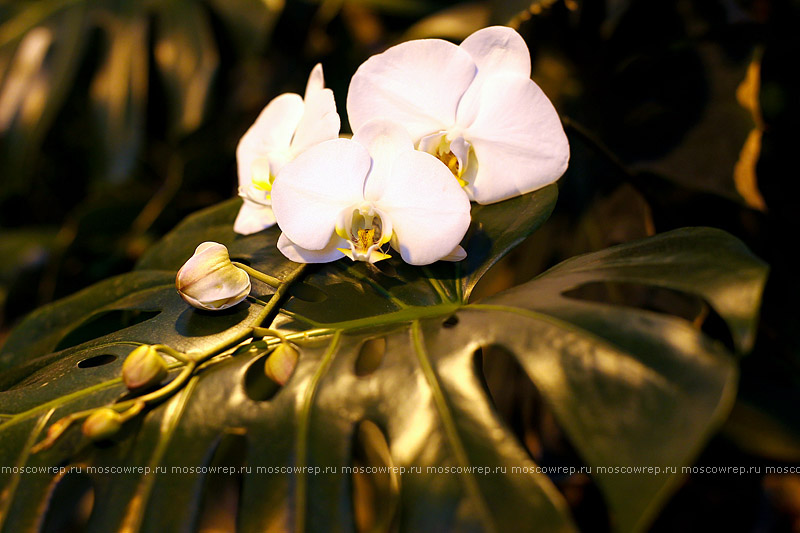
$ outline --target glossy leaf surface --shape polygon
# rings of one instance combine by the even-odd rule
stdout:
[[[427,268],[408,267],[393,258],[375,268],[343,261],[307,270],[270,324],[290,336],[301,352],[294,372],[283,387],[267,383],[263,368],[274,341],[245,343],[210,360],[178,394],[128,424],[112,444],[90,444],[73,429],[51,449],[31,456],[30,449],[50,424],[64,415],[111,402],[126,393],[118,375],[125,355],[138,343],[164,343],[187,353],[219,345],[220,351],[250,327],[272,289],[254,284],[256,298],[215,316],[186,307],[172,286],[174,273],[201,240],[215,239],[228,246],[233,258],[284,280],[299,268],[276,252],[277,228],[242,238],[229,229],[239,201],[228,202],[190,217],[145,256],[138,271],[107,281],[34,313],[15,330],[0,353],[5,391],[0,393],[0,465],[143,466],[151,473],[89,474],[96,498],[88,530],[164,531],[197,526],[203,502],[216,497],[205,474],[195,469],[231,457],[252,470],[242,474],[236,523],[239,531],[350,531],[364,526],[363,500],[352,497],[365,481],[343,467],[370,465],[399,469],[386,474],[380,508],[372,509],[373,523],[391,524],[403,531],[514,531],[536,523],[539,531],[567,531],[575,529],[564,499],[546,474],[536,472],[532,459],[494,409],[476,361],[477,350],[497,345],[509,351],[544,397],[605,495],[617,531],[641,529],[680,479],[680,475],[639,476],[598,472],[597,467],[680,466],[690,464],[712,431],[728,415],[736,385],[736,359],[721,345],[681,318],[634,308],[581,300],[563,295],[587,283],[622,281],[671,288],[706,300],[730,328],[737,350],[749,349],[766,268],[736,240],[721,231],[701,228],[680,230],[572,259],[518,287],[476,303],[466,303],[472,287],[486,269],[545,220],[555,200],[555,187],[499,204],[474,209],[472,229],[463,243],[470,257],[464,264],[437,264]],[[11,472],[0,477],[0,523],[4,532],[33,530],[58,477],[53,475],[21,475]]]

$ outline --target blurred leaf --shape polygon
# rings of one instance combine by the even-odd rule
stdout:
[[[342,261],[316,267],[294,286],[272,326],[292,335],[301,353],[294,373],[284,387],[265,392],[263,363],[271,345],[263,341],[240,345],[231,356],[214,359],[184,390],[143,417],[135,438],[120,436],[114,446],[92,446],[73,431],[50,451],[31,456],[28,450],[49,423],[69,413],[107,403],[125,392],[118,376],[123,357],[137,344],[162,342],[184,351],[226,347],[250,326],[261,305],[252,300],[218,315],[187,308],[172,287],[174,272],[200,240],[218,239],[230,247],[231,256],[281,278],[297,268],[276,251],[277,227],[245,238],[230,231],[240,201],[234,200],[192,216],[142,259],[139,271],[109,280],[36,312],[14,331],[0,353],[4,371],[1,464],[43,465],[79,463],[93,466],[148,465],[151,475],[90,475],[96,500],[91,526],[101,530],[176,530],[196,522],[202,501],[215,498],[199,473],[153,474],[155,466],[186,468],[213,464],[225,435],[240,435],[239,463],[254,469],[243,475],[236,524],[242,530],[354,530],[354,516],[371,516],[352,495],[356,479],[341,469],[365,458],[407,469],[395,478],[398,488],[389,492],[384,523],[397,523],[402,531],[473,529],[503,531],[523,530],[533,523],[546,532],[574,529],[564,501],[546,475],[534,472],[516,473],[510,468],[535,466],[492,407],[475,360],[478,349],[500,345],[513,354],[553,409],[572,442],[589,466],[689,465],[709,435],[728,413],[736,380],[735,359],[686,321],[652,312],[565,297],[563,293],[587,283],[612,280],[668,287],[706,299],[730,327],[741,350],[750,345],[765,269],[739,242],[721,231],[706,229],[681,230],[569,260],[526,284],[473,305],[464,303],[480,274],[544,221],[555,200],[555,186],[514,200],[473,209],[474,224],[464,242],[469,262],[416,268],[391,260],[374,267]],[[621,532],[643,526],[681,476],[617,475],[594,472]],[[26,530],[53,489],[53,477],[3,474],[0,519],[7,530]],[[352,442],[369,420],[374,426],[364,446],[374,450],[384,439],[387,453],[366,453],[356,461]],[[320,475],[299,471],[264,474],[255,467],[337,467],[337,472]],[[463,470],[470,465],[507,469],[481,476]],[[272,290],[256,283],[255,297],[266,298]]]
[[[148,25],[144,13],[136,12],[130,15],[114,15],[109,13],[100,20],[108,43],[101,65],[92,83],[91,89],[92,103],[106,159],[108,180],[118,183],[128,176],[135,162],[142,140],[148,81],[147,37]]]
[[[85,61],[85,43],[96,36],[101,46],[96,72],[86,69],[91,77],[90,101],[97,128],[95,143],[101,162],[97,173],[115,184],[127,178],[139,156],[143,139],[149,87],[150,43],[154,44],[154,64],[165,84],[170,115],[170,134],[180,136],[192,132],[202,123],[211,80],[218,65],[218,47],[206,5],[212,6],[211,13],[222,18],[244,54],[260,53],[283,6],[282,0],[172,0],[168,2],[141,2],[137,0],[39,0],[14,3],[0,23],[0,165],[9,177],[2,193],[28,191],[31,172],[42,141],[62,107],[82,63],[93,66],[92,61]]]
[[[509,25],[513,27],[518,27],[520,23],[528,19],[532,16],[541,14],[544,10],[548,9],[562,0],[490,0],[491,12],[491,24]],[[571,0],[565,0],[565,4],[568,4],[571,9],[574,4]]]
[[[709,93],[698,122],[689,131],[680,144],[667,154],[655,160],[637,163],[634,167],[666,175],[681,183],[732,198],[737,196],[734,170],[742,155],[754,155],[746,144],[754,123],[749,111],[741,107],[736,98],[736,90],[748,70],[748,64],[731,64],[723,55],[723,51],[718,45],[710,44],[698,45],[698,53],[704,67]],[[753,160],[748,167],[754,169],[755,165]]]
[[[82,6],[77,6],[58,12],[54,7],[46,10],[43,2],[37,2],[25,11],[0,25],[0,116],[0,165],[3,169],[5,194],[17,190],[25,191],[31,161],[38,156],[39,145],[50,127],[71,86],[82,52],[85,39]],[[19,37],[12,37],[19,29],[33,23],[30,18],[42,23]],[[57,11],[56,17],[43,21],[42,8],[46,14]],[[66,5],[72,2],[59,2]]]
[[[199,126],[203,116],[211,81],[218,65],[218,55],[208,17],[199,5],[182,2],[168,2],[159,13],[154,49],[155,63],[166,84],[172,118],[172,131],[178,136],[191,132]]]
[[[405,33],[402,40],[407,40],[429,38],[439,38],[460,41],[479,29],[489,25],[489,7],[484,3],[462,3],[433,14],[412,25]]]
[[[723,433],[738,446],[748,453],[772,460],[790,463],[800,463],[800,435],[788,424],[775,418],[774,414],[742,401],[737,401],[723,429]]]
[[[270,35],[272,28],[283,10],[284,0],[208,0],[208,3],[227,26],[230,36],[238,46],[241,54],[250,55],[261,51]]]
[[[3,230],[0,234],[0,324],[8,323],[32,310],[38,301],[38,277],[51,257],[56,244],[57,229],[52,228],[39,228],[35,229]]]
[[[43,229],[3,230],[0,242],[0,285],[10,283],[23,269],[41,267],[47,258],[56,238],[57,230],[50,228]]]
[[[748,135],[746,139],[734,168],[734,180],[736,189],[750,207],[764,211],[766,207],[765,201],[758,188],[756,169],[761,150],[761,141],[764,125],[759,103],[760,83],[760,60],[755,59],[748,65],[746,77],[738,87],[736,92],[737,100],[742,107],[750,112],[755,125]]]

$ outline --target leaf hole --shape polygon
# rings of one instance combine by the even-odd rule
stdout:
[[[400,498],[400,477],[392,471],[394,465],[386,438],[382,430],[374,423],[368,420],[360,421],[356,429],[352,457],[353,473],[351,479],[353,490],[353,509],[355,526],[358,533],[390,532],[398,530],[398,506]]]
[[[636,283],[620,282],[589,282],[561,293],[564,297],[579,300],[612,304],[626,307],[630,307],[677,316],[692,322],[703,315],[705,305],[702,299],[676,290]]]
[[[244,381],[243,385],[246,394],[251,400],[259,402],[268,401],[272,399],[275,395],[281,389],[281,385],[269,377],[266,372],[266,363],[274,350],[260,356],[251,362],[244,374]]]
[[[158,315],[161,311],[125,310],[111,310],[92,316],[64,336],[56,346],[54,351],[61,351],[141,323],[151,319]]]
[[[474,353],[474,367],[477,376],[482,383],[492,405],[499,416],[517,438],[520,444],[537,464],[543,460],[545,443],[552,447],[559,447],[560,434],[557,429],[549,424],[550,420],[544,415],[542,398],[538,390],[519,364],[511,352],[499,345],[490,345],[477,349]]]
[[[102,354],[94,356],[81,360],[77,365],[81,369],[92,368],[102,366],[109,364],[113,362],[117,359],[117,356],[110,354]]]
[[[458,325],[459,321],[458,317],[454,314],[445,319],[442,324],[442,327],[447,329],[452,328]]]
[[[732,335],[725,322],[703,298],[672,289],[637,283],[605,281],[603,282],[590,282],[561,293],[565,297],[577,300],[603,303],[640,309],[682,318],[707,335],[720,341],[730,350],[734,350]]]
[[[603,496],[592,479],[579,471],[585,465],[577,454],[536,386],[511,352],[503,346],[493,344],[479,348],[474,353],[474,369],[496,413],[537,465],[544,467],[574,467],[576,474],[547,474],[564,496],[581,531],[610,531],[608,511]]]
[[[355,369],[356,375],[363,377],[373,373],[380,365],[384,357],[386,349],[386,341],[385,337],[367,339],[361,346],[355,364]]]
[[[245,432],[241,430],[226,433],[220,438],[208,463],[210,473],[204,476],[200,499],[199,514],[193,531],[206,533],[211,532],[238,531],[237,523],[243,480],[243,470],[247,454],[247,441]],[[215,466],[217,470],[225,467],[229,469],[227,473],[223,471],[212,471]]]
[[[313,303],[319,303],[325,301],[327,298],[327,294],[320,289],[307,283],[301,282],[291,286],[289,290],[290,295],[300,300]]]
[[[68,472],[59,479],[51,490],[47,508],[39,533],[78,533],[87,531],[95,500],[95,490],[91,479],[87,474],[75,472]]]

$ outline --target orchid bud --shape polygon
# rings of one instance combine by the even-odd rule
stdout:
[[[124,362],[122,368],[122,379],[126,386],[131,390],[143,388],[160,383],[167,375],[168,369],[165,361],[155,348],[149,345],[143,345],[134,349],[128,356]]]
[[[285,385],[293,373],[296,366],[299,354],[298,350],[288,343],[280,343],[266,360],[264,369],[267,376],[280,385]]]
[[[91,414],[85,421],[82,427],[82,431],[85,436],[93,440],[101,440],[109,438],[118,432],[121,427],[123,421],[121,415],[115,410],[106,407],[98,409]]]
[[[245,271],[233,265],[229,257],[227,248],[221,244],[213,242],[204,242],[197,247],[194,254],[183,266],[178,272],[176,279],[176,288],[183,299],[194,307],[206,310],[222,310],[233,306],[244,300],[249,293],[251,288],[250,278]]]

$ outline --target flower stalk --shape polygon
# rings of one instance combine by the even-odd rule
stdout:
[[[189,380],[194,376],[202,364],[226,351],[249,337],[273,336],[279,339],[281,343],[296,351],[287,337],[278,331],[260,326],[274,311],[286,294],[291,285],[303,274],[306,265],[300,265],[282,281],[252,269],[260,275],[276,281],[276,290],[264,307],[254,319],[255,326],[231,338],[216,344],[200,352],[184,353],[163,344],[156,344],[151,346],[141,345],[137,349],[144,348],[164,353],[179,361],[182,367],[179,374],[167,383],[155,390],[128,400],[100,407],[73,413],[54,422],[48,429],[46,436],[31,449],[32,454],[43,451],[53,446],[75,422],[85,419],[83,433],[92,440],[101,440],[114,435],[125,422],[139,415],[147,409],[165,401],[184,387]],[[87,425],[91,419],[92,423]]]

